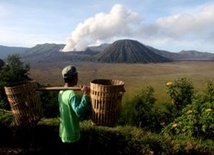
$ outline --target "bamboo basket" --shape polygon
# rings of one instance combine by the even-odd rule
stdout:
[[[29,82],[18,83],[12,84],[8,86],[4,87],[7,98],[10,105],[14,120],[15,125],[19,126],[23,125],[28,126],[32,126],[36,125],[41,118],[43,113],[42,112],[41,103],[39,94],[35,90],[38,86],[36,82],[34,81],[27,81]]]
[[[100,79],[96,79],[90,82],[90,92],[92,107],[92,124],[96,125],[107,126],[112,127],[116,125],[121,109],[121,103],[123,94],[125,91],[124,86],[124,82],[119,80]]]

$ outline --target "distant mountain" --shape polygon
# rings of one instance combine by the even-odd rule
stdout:
[[[201,52],[193,50],[182,50],[184,51],[180,51],[178,54],[179,56],[178,60],[214,60],[214,54],[212,53],[205,52]]]
[[[176,61],[177,59],[178,61],[180,57],[178,53],[171,52],[163,50],[160,50],[150,46],[147,46],[147,48],[148,48],[157,54],[161,55],[162,56],[170,59]]]
[[[54,44],[46,43],[44,44],[39,44],[33,47],[28,49],[23,53],[22,52],[21,57],[26,59],[26,58],[42,60],[45,59],[49,59],[57,56],[59,52],[65,45],[63,44]]]
[[[155,63],[168,62],[172,62],[172,60],[168,58],[162,56],[156,53],[151,49],[139,42],[135,40],[131,40],[125,39],[123,40],[118,40],[114,42],[109,46],[101,53],[99,53],[96,57],[96,58],[98,62],[117,63]]]
[[[59,51],[66,45],[64,44],[58,44],[50,43],[46,43],[44,44],[39,44],[31,48],[30,48],[23,53],[25,56],[30,55],[35,55],[42,54],[49,55]]]
[[[183,50],[177,53],[173,52],[171,52],[163,50],[159,50],[149,46],[146,46],[155,52],[156,53],[160,55],[176,61],[178,60],[182,61],[183,60],[196,60],[194,61],[199,60],[214,60],[214,54],[212,53],[205,52],[201,52],[194,50]]]
[[[98,46],[90,46],[87,48],[93,51],[103,52],[110,44],[105,43],[103,44],[102,44]]]
[[[63,52],[60,50],[64,48],[65,44],[56,44],[52,43],[39,44],[31,48],[19,47],[14,47],[0,46],[0,59],[5,59],[9,54],[13,54],[18,53],[21,57],[24,62],[34,63],[38,63],[53,62],[59,63],[62,61],[88,61],[97,62],[120,63],[153,63],[168,62],[182,60],[214,60],[214,54],[212,53],[195,51],[195,50],[182,51],[177,53],[163,50],[160,50],[150,46],[141,43],[135,40],[125,39],[123,40],[118,40],[110,44],[102,44],[99,46],[89,46],[85,51],[71,52]]]
[[[4,46],[0,45],[0,58],[3,59],[7,58],[8,55],[13,54],[19,54],[24,52],[29,48],[21,47],[14,47]]]
[[[31,63],[32,62],[36,62],[43,63],[51,61],[55,61],[57,63],[61,61],[91,61],[91,57],[98,53],[95,51],[88,49],[86,51],[72,52],[62,52],[61,50],[64,48],[65,44],[57,44],[51,43],[53,44],[47,43],[43,44],[39,44],[33,47],[28,49],[28,50],[21,54],[21,57],[23,61]]]

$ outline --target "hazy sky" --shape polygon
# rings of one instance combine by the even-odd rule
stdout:
[[[11,46],[32,47],[38,44],[49,43],[59,43],[66,44],[64,51],[75,50],[81,50],[90,45],[97,45],[101,43],[111,43],[116,40],[121,39],[132,39],[137,40],[142,43],[158,49],[174,52],[178,52],[182,50],[196,50],[204,52],[214,52],[214,0],[0,0],[0,45]]]

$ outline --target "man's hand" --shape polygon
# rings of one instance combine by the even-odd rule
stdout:
[[[84,94],[89,96],[90,94],[90,87],[85,85],[81,85],[83,86],[80,86],[81,90],[83,93]]]

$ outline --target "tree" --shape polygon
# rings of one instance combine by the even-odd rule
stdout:
[[[0,75],[1,82],[4,82],[2,83],[7,84],[17,82],[22,82],[31,79],[28,76],[28,72],[30,69],[30,68],[29,64],[24,64],[23,61],[22,63],[18,54],[14,54],[16,55],[9,55],[5,63],[2,67],[0,71],[1,74]]]
[[[0,107],[4,107],[3,104],[6,104],[6,95],[4,89],[4,87],[8,85],[13,83],[17,83],[26,81],[31,80],[28,76],[28,71],[29,73],[30,68],[29,64],[25,64],[21,61],[19,55],[17,54],[13,54],[15,55],[9,55],[4,63],[1,63],[0,61],[0,64],[4,64],[0,67]]]
[[[4,65],[4,62],[1,58],[0,61],[0,71],[1,69]]]

